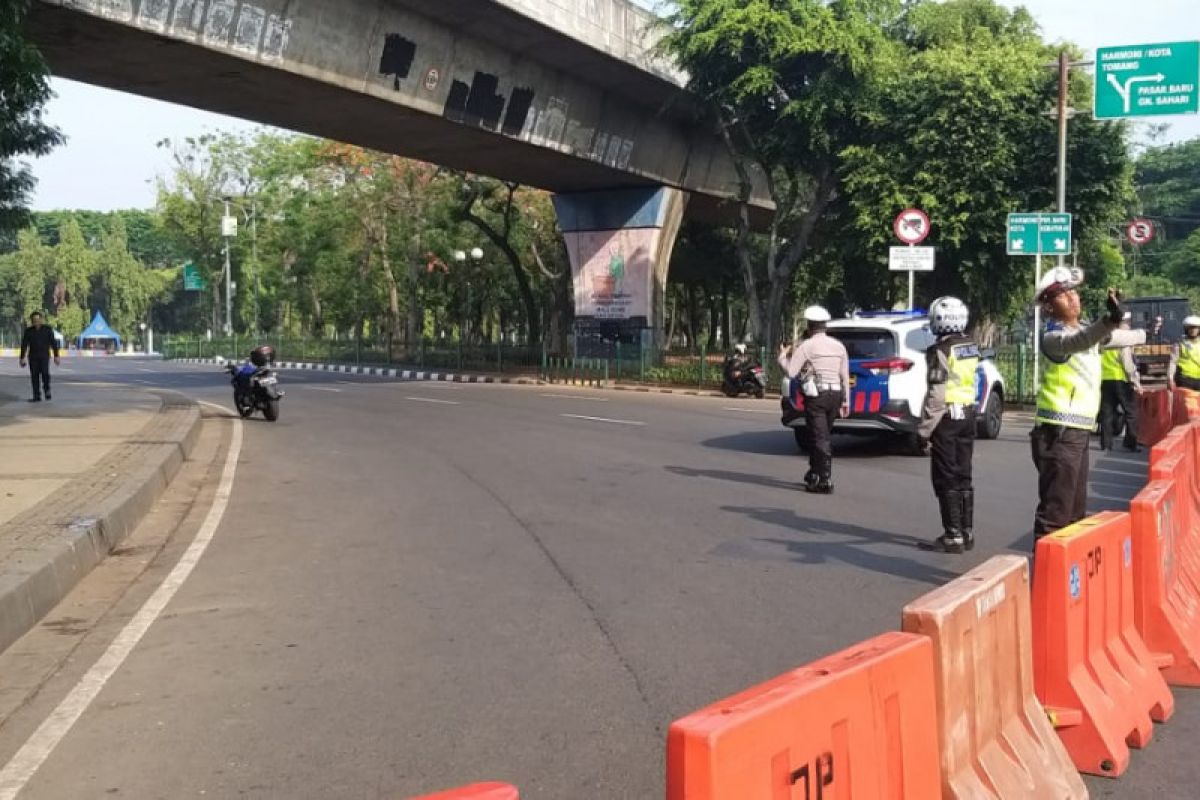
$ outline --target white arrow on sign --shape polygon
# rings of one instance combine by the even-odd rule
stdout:
[[[1145,82],[1161,83],[1166,77],[1161,73],[1150,76],[1135,76],[1127,79],[1123,85],[1118,78],[1114,74],[1110,73],[1107,77],[1108,81],[1117,92],[1122,99],[1125,113],[1130,113],[1131,89],[1134,83]]]
[[[1054,246],[1055,250],[1061,251],[1065,251],[1067,247],[1067,242],[1063,239],[1054,239]]]
[[[1016,251],[1020,251],[1024,249],[1024,239],[1014,239],[1012,242],[1012,250]]]

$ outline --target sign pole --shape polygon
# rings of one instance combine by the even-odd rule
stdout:
[[[1066,49],[1060,51],[1058,62],[1059,78],[1059,86],[1057,112],[1058,136],[1057,181],[1057,209],[1059,213],[1066,213],[1066,190],[1068,95],[1070,65]],[[1065,254],[1059,254],[1058,259],[1058,266],[1062,268],[1065,264]]]
[[[1035,299],[1033,341],[1033,379],[1032,384],[1036,398],[1039,386],[1039,365],[1041,324],[1040,319],[1040,303]],[[1041,276],[1041,256],[1040,252],[1035,255],[1035,269],[1034,280],[1035,298],[1038,284]]]
[[[910,311],[914,310],[914,286],[915,272],[909,269],[908,274],[908,310]]]

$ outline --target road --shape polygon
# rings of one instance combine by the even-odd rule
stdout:
[[[915,545],[938,534],[926,460],[884,452],[869,440],[838,440],[834,496],[809,496],[797,490],[805,468],[788,433],[779,426],[776,402],[535,387],[420,383],[319,373],[284,372],[287,393],[279,423],[248,422],[228,510],[196,569],[30,782],[21,797],[399,797],[489,778],[518,783],[524,799],[661,797],[665,732],[673,719],[764,679],[897,625],[903,604],[997,553],[1028,553],[1035,482],[1024,422],[1011,418],[1000,439],[976,446],[977,549],[962,557],[922,551]],[[162,577],[190,539],[186,525],[33,698],[0,728],[0,766],[10,759]],[[1181,797],[1200,774],[1190,754],[1200,728],[1200,702],[1179,691],[1177,715],[1119,781],[1091,781],[1094,797]],[[68,361],[55,396],[68,394],[72,381],[108,381],[169,388],[228,407],[228,388],[218,368],[122,359]],[[1122,507],[1144,480],[1145,457],[1122,454],[1096,459],[1091,489],[1095,509]]]

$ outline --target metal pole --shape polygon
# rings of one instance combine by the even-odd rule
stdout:
[[[914,308],[914,280],[915,272],[912,270],[908,270],[908,308],[911,312]]]
[[[230,249],[230,236],[224,236],[225,244],[224,254],[225,258],[224,270],[226,302],[225,327],[225,333],[227,337],[232,333],[231,274]],[[225,198],[224,205],[224,217],[229,218],[229,200]]]
[[[1032,382],[1033,392],[1036,398],[1039,387],[1039,360],[1041,323],[1040,318],[1040,303],[1035,300],[1033,334],[1033,353]],[[1036,297],[1037,286],[1041,276],[1041,256],[1040,251],[1035,257],[1034,291]]]
[[[252,200],[251,224],[252,232],[252,277],[254,285],[253,314],[254,312],[254,332],[257,333],[261,331],[259,312],[259,298],[260,286],[257,268],[257,221],[256,198]]]
[[[1060,52],[1058,61],[1059,79],[1059,87],[1057,113],[1058,129],[1057,192],[1057,209],[1059,213],[1066,213],[1066,192],[1067,178],[1066,173],[1069,72],[1070,66],[1066,49]],[[1057,266],[1061,267],[1065,265],[1065,254],[1059,254]]]

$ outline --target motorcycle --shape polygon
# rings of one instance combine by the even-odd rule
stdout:
[[[241,417],[248,418],[256,411],[261,411],[265,419],[272,422],[277,420],[279,415],[279,403],[284,394],[278,387],[278,378],[274,371],[266,366],[259,366],[252,363],[244,363],[240,365],[228,364],[226,370],[230,377],[234,392],[234,405]]]
[[[736,397],[744,392],[760,399],[764,397],[766,385],[766,380],[763,368],[756,364],[747,365],[739,368],[733,361],[727,361],[723,368],[722,391],[728,397]]]

